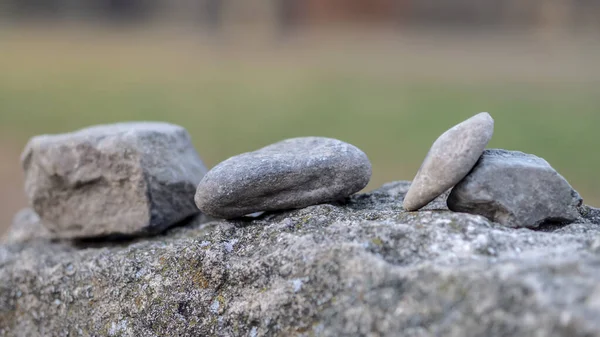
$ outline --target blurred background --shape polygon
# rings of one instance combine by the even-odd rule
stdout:
[[[183,125],[191,132],[196,148],[209,168],[227,158],[292,136],[330,136],[355,144],[370,156],[374,169],[369,191],[387,181],[412,179],[432,142],[447,128],[479,112],[488,111],[495,119],[495,134],[489,146],[532,153],[547,159],[582,195],[586,204],[600,206],[600,142],[597,130],[600,123],[600,1],[592,0],[105,0],[0,0],[0,233],[5,230],[17,210],[26,205],[19,155],[28,139],[37,134],[66,132],[94,124],[136,120],[161,120]]]

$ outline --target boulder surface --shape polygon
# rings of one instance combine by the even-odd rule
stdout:
[[[403,212],[401,205],[410,182],[395,182],[369,193],[353,195],[345,204],[324,204],[287,212],[269,213],[252,220],[219,221],[197,218],[157,236],[126,241],[47,241],[43,239],[0,245],[0,336],[399,336],[600,336],[600,210],[582,205],[576,222],[563,226],[543,227],[538,230],[510,228],[491,222],[482,216],[451,212],[445,209],[446,201],[442,195],[421,212]]]
[[[199,212],[193,201],[196,186],[206,172],[205,166],[193,147],[188,133],[184,128],[167,123],[131,122],[96,126],[65,134],[36,136],[29,141],[22,155],[22,163],[25,173],[25,189],[31,206],[42,220],[43,224],[56,236],[66,238],[117,235],[135,235],[159,232],[185,218]]]

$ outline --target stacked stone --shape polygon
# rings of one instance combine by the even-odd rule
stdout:
[[[21,212],[15,219],[19,228],[13,230],[12,237],[23,238],[28,231],[34,236],[50,236],[58,238],[91,238],[117,236],[136,236],[156,234],[200,213],[216,218],[233,219],[267,211],[278,211],[302,208],[323,203],[339,202],[366,187],[372,174],[371,164],[366,154],[355,146],[336,139],[320,137],[304,137],[288,139],[256,150],[229,158],[208,171],[192,144],[189,134],[183,127],[167,123],[133,122],[91,127],[65,134],[36,136],[30,140],[21,156],[25,175],[25,190],[32,209]],[[446,131],[434,142],[403,200],[405,211],[417,211],[448,192],[447,205],[450,210],[481,215],[506,226],[534,228],[548,222],[568,222],[576,220],[583,199],[544,159],[520,152],[485,148],[493,136],[494,122],[489,113],[480,113]]]
[[[447,205],[450,210],[481,215],[504,226],[535,228],[545,223],[554,222],[572,222],[579,216],[578,207],[582,205],[582,199],[563,177],[554,170],[547,161],[534,155],[499,149],[485,149],[493,134],[494,122],[490,115],[483,112],[453,127],[444,133],[434,142],[411,185],[403,201],[403,208],[408,211],[418,210],[446,191],[451,190],[447,200]]]
[[[143,122],[95,126],[66,134],[37,136],[31,139],[23,152],[22,163],[25,173],[25,189],[31,208],[20,212],[8,239],[23,241],[27,238],[46,237],[77,239],[120,236],[139,236],[156,234],[202,212],[209,216],[228,219],[240,217],[256,212],[292,209],[341,200],[362,189],[368,184],[371,176],[371,165],[366,155],[353,145],[332,138],[312,137],[288,139],[253,152],[242,154],[228,159],[208,172],[192,144],[188,132],[183,128],[172,124]]]
[[[519,152],[485,149],[493,134],[493,119],[484,112],[451,128],[436,140],[413,181],[389,183],[374,192],[350,196],[368,185],[372,167],[365,153],[354,146],[332,138],[308,137],[288,139],[248,153],[237,155],[207,171],[184,128],[166,123],[125,123],[88,128],[68,134],[39,136],[30,140],[21,158],[26,177],[25,187],[31,207],[17,214],[6,245],[0,245],[0,336],[88,334],[141,336],[226,335],[286,335],[299,331],[329,336],[364,334],[396,335],[399,330],[411,335],[469,335],[476,331],[481,335],[536,335],[595,336],[599,333],[600,291],[600,210],[585,206],[578,209],[582,201],[578,193],[543,159]],[[191,217],[188,226],[160,238],[123,246],[103,241],[109,249],[94,249],[96,242],[48,242],[47,238],[73,239],[156,234]],[[232,219],[263,211],[307,208],[248,221],[244,230],[234,230],[226,220],[200,227],[199,212],[218,218]],[[499,228],[483,218],[464,213],[479,214],[505,226],[534,228],[548,221],[574,221],[569,226],[556,226],[553,233]],[[406,211],[423,210],[417,214],[397,210],[401,200]],[[337,201],[345,204],[309,206]],[[34,245],[21,243],[40,238]],[[433,207],[444,212],[425,212]]]

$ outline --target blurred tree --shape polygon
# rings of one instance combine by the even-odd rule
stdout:
[[[285,35],[295,28],[299,21],[302,15],[301,10],[300,0],[275,0],[276,12],[278,27],[279,32]]]
[[[12,5],[13,13],[19,16],[27,16],[51,18],[56,17],[60,12],[63,7],[64,7],[61,0],[16,0],[12,1]]]
[[[300,24],[325,24],[343,21],[351,23],[367,22],[374,23],[398,22],[430,26],[493,27],[530,27],[547,35],[578,27],[597,30],[600,26],[600,0],[394,0],[239,0],[235,1],[217,0],[0,0],[0,16],[18,19],[31,18],[57,19],[78,17],[83,18],[94,16],[126,22],[136,22],[143,19],[155,18],[172,20],[176,22],[201,22],[205,28],[213,32],[218,30],[224,25],[235,24],[240,22],[262,24],[267,20],[273,20],[279,32],[287,33]]]
[[[205,0],[200,4],[202,5],[200,10],[201,16],[202,21],[209,30],[209,31],[214,32],[220,28],[221,24],[224,6],[224,0]]]
[[[102,6],[106,11],[110,19],[114,19],[122,21],[137,20],[147,18],[152,12],[156,3],[150,0],[99,0]]]

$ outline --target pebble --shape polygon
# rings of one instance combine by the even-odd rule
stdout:
[[[448,198],[447,203],[450,210],[454,211],[481,215],[493,221],[509,227],[517,227],[536,228],[547,222],[570,222],[576,220],[579,216],[578,208],[582,203],[582,198],[561,175],[554,170],[547,161],[534,155],[499,149],[491,149],[484,152],[477,164],[469,174],[453,188]]]
[[[406,211],[414,211],[420,209],[451,188],[467,175],[474,166],[492,137],[494,129],[494,122],[491,116],[486,112],[482,112],[456,125],[445,132],[434,142],[415,177],[403,201],[403,206]]]
[[[36,136],[28,142],[21,159],[25,175],[25,190],[31,206],[41,219],[44,225],[56,236],[62,238],[87,238],[114,235],[135,235],[159,232],[198,212],[193,200],[196,186],[207,171],[201,159],[194,149],[187,131],[182,127],[173,124],[153,122],[130,122],[95,126],[64,134]]]
[[[256,151],[242,154],[227,159],[210,170],[199,183],[195,198],[196,204],[202,212],[212,217],[230,219],[257,212],[293,209],[339,200],[363,189],[368,183],[372,174],[371,164],[366,154],[355,146],[336,139],[320,137],[301,137],[288,139],[265,147]]]

